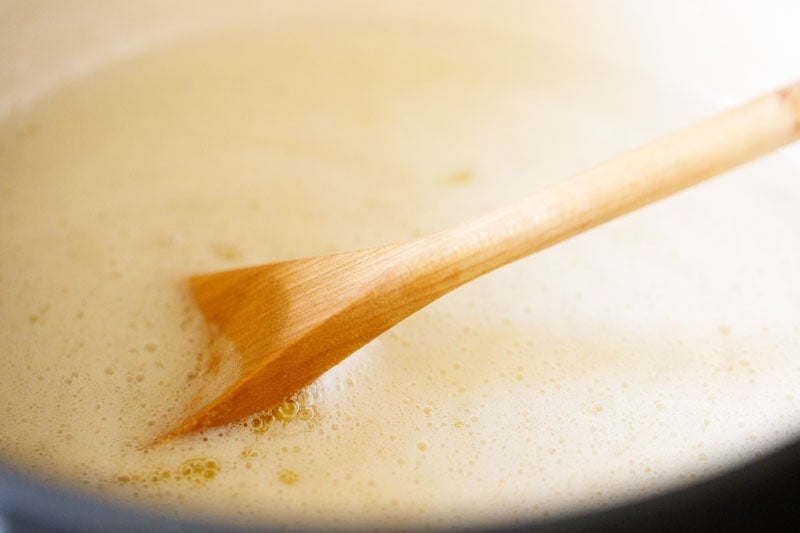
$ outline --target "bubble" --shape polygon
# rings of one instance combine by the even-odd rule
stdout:
[[[470,169],[463,169],[453,173],[446,177],[444,180],[445,183],[452,186],[462,186],[467,184],[474,180],[474,175]]]
[[[275,423],[279,423],[283,426],[300,422],[305,423],[307,428],[312,427],[317,421],[319,417],[316,407],[313,403],[314,397],[307,389],[298,393],[285,401],[275,409],[271,411],[266,411],[253,415],[245,422],[245,426],[249,428],[251,432],[258,434],[264,433]]]
[[[278,479],[282,484],[291,486],[297,484],[299,480],[299,475],[295,471],[288,469],[281,469],[277,475]]]
[[[219,462],[213,458],[203,457],[197,457],[183,462],[177,469],[178,479],[189,481],[197,484],[201,484],[216,477],[221,469]]]
[[[245,447],[240,454],[241,459],[242,458],[249,458],[258,457],[258,452],[254,450],[250,447]]]
[[[242,254],[238,247],[228,243],[214,243],[211,248],[213,253],[217,258],[229,261],[235,261],[241,259]]]
[[[305,421],[311,421],[314,417],[314,409],[308,406],[300,407],[297,413],[297,419]]]
[[[274,417],[268,413],[260,413],[252,416],[246,423],[247,427],[249,427],[252,432],[257,433],[262,433],[266,431],[270,425],[274,421]]]
[[[117,475],[114,479],[120,485],[131,484],[140,487],[145,487],[152,484],[163,483],[175,478],[169,469],[164,469],[156,468],[147,473],[134,473]]]
[[[300,408],[299,404],[293,400],[288,400],[281,404],[275,411],[275,415],[278,420],[283,421],[288,421],[294,418],[298,412]]]
[[[156,483],[166,481],[171,479],[172,475],[170,471],[163,470],[165,471],[156,471],[150,475],[149,479],[151,483]]]

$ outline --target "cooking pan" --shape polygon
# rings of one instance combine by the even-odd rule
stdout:
[[[66,83],[170,42],[240,26],[271,28],[302,26],[305,20],[410,21],[423,26],[444,21],[449,25],[530,38],[544,61],[549,57],[578,57],[588,69],[600,62],[620,76],[602,81],[587,74],[601,100],[655,119],[638,128],[620,128],[612,145],[618,151],[720,108],[792,81],[800,76],[800,5],[790,1],[746,2],[638,2],[626,0],[571,1],[546,2],[451,2],[380,5],[359,1],[282,3],[278,2],[96,2],[37,4],[11,1],[0,8],[0,116],[13,116]],[[798,285],[787,284],[780,298],[781,306],[763,314],[786,324],[779,357],[760,359],[754,354],[755,377],[715,390],[728,392],[696,411],[716,429],[718,420],[726,429],[711,434],[701,448],[695,443],[664,453],[663,465],[676,458],[664,482],[631,488],[622,499],[600,504],[575,501],[551,514],[537,512],[533,500],[523,525],[548,530],[604,530],[733,527],[785,527],[798,521],[790,496],[798,491],[800,468],[800,406],[792,393],[799,367],[790,363],[798,351],[800,321]],[[0,524],[10,531],[45,530],[49,531],[96,530],[231,531],[240,526],[212,516],[174,516],[89,495],[58,479],[46,479],[8,457],[0,457]],[[701,213],[702,202],[717,202],[715,190],[728,200],[762,205],[751,213],[781,213],[787,203],[799,198],[800,155],[795,147],[778,155],[762,173],[784,176],[780,181],[762,177],[758,167],[734,175],[732,192],[708,187],[683,201],[696,203],[680,213]],[[682,421],[667,418],[628,432],[629,438],[652,439],[675,444]],[[655,366],[652,387],[679,405],[710,400],[682,395],[691,389],[660,378]],[[565,164],[552,164],[552,174],[566,174],[610,155],[600,150],[587,149]],[[519,528],[519,519],[494,517],[489,525],[478,521],[472,527],[497,530]],[[643,98],[632,98],[628,79],[649,79],[643,87],[658,87],[662,101],[643,89]],[[593,133],[553,127],[553,136],[567,136],[577,143],[592,143]],[[800,227],[792,228],[791,218],[783,226],[786,250],[797,250]],[[746,244],[756,240],[744,222],[723,236]],[[589,428],[588,418],[602,415],[602,406],[590,402],[583,419],[566,423]],[[703,309],[687,309],[677,324],[690,328]],[[744,323],[759,310],[733,309],[732,320]],[[666,409],[663,395],[641,411],[655,414]],[[600,256],[594,269],[596,276],[614,279]],[[698,215],[696,232],[719,222],[710,211],[708,220]],[[780,259],[761,258],[741,268],[766,268]],[[652,110],[652,102],[661,102],[674,98],[675,108]],[[753,195],[761,178],[770,191],[763,196]],[[722,324],[712,335],[730,336],[729,326]],[[557,266],[543,256],[541,274]],[[723,422],[728,417],[741,417],[741,428]],[[741,371],[741,360],[732,360],[730,373]],[[618,297],[610,290],[594,294],[596,298]],[[654,245],[633,240],[633,245],[649,251]],[[580,86],[580,76],[571,80],[570,91]],[[653,339],[669,339],[669,333],[659,332]],[[280,527],[267,521],[258,530]],[[643,270],[641,279],[658,273]],[[620,231],[623,240],[635,234]],[[715,265],[711,252],[705,264]],[[692,246],[689,256],[703,251]],[[725,380],[726,367],[716,379]],[[771,210],[769,202],[784,206]]]

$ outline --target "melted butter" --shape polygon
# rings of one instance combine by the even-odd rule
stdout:
[[[691,191],[479,280],[442,299],[377,339],[272,413],[257,414],[240,424],[147,449],[140,448],[180,415],[207,360],[208,334],[181,281],[193,273],[367,247],[426,233],[513,200],[547,183],[698,116],[674,94],[633,75],[478,28],[406,21],[359,23],[338,20],[264,30],[243,28],[189,39],[109,68],[43,99],[36,107],[6,122],[0,134],[0,405],[0,454],[17,467],[107,497],[169,511],[283,525],[313,524],[440,525],[549,516],[576,507],[603,505],[718,472],[795,434],[800,416],[796,347],[800,338],[796,236],[800,190],[789,163],[778,158]]]

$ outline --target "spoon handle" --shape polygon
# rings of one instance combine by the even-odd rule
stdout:
[[[758,157],[800,138],[800,82],[794,84],[717,115],[559,182],[514,204],[422,239],[427,260],[422,272],[417,272],[434,298],[480,275],[555,244],[577,234],[677,192]]]

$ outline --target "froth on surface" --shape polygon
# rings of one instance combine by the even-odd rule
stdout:
[[[176,512],[282,524],[421,526],[535,518],[591,505],[604,505],[711,474],[762,452],[797,432],[800,410],[797,347],[800,336],[800,253],[795,246],[800,186],[786,160],[773,159],[676,197],[481,279],[442,299],[371,343],[272,414],[257,415],[241,425],[147,449],[139,447],[164,429],[182,409],[206,355],[207,332],[181,281],[193,273],[371,246],[424,234],[517,198],[554,179],[699,117],[686,101],[628,73],[476,28],[421,22],[349,23],[340,20],[277,28],[241,28],[186,40],[107,69],[45,98],[33,110],[9,119],[0,132],[0,397],[0,455],[10,463],[99,495]]]

